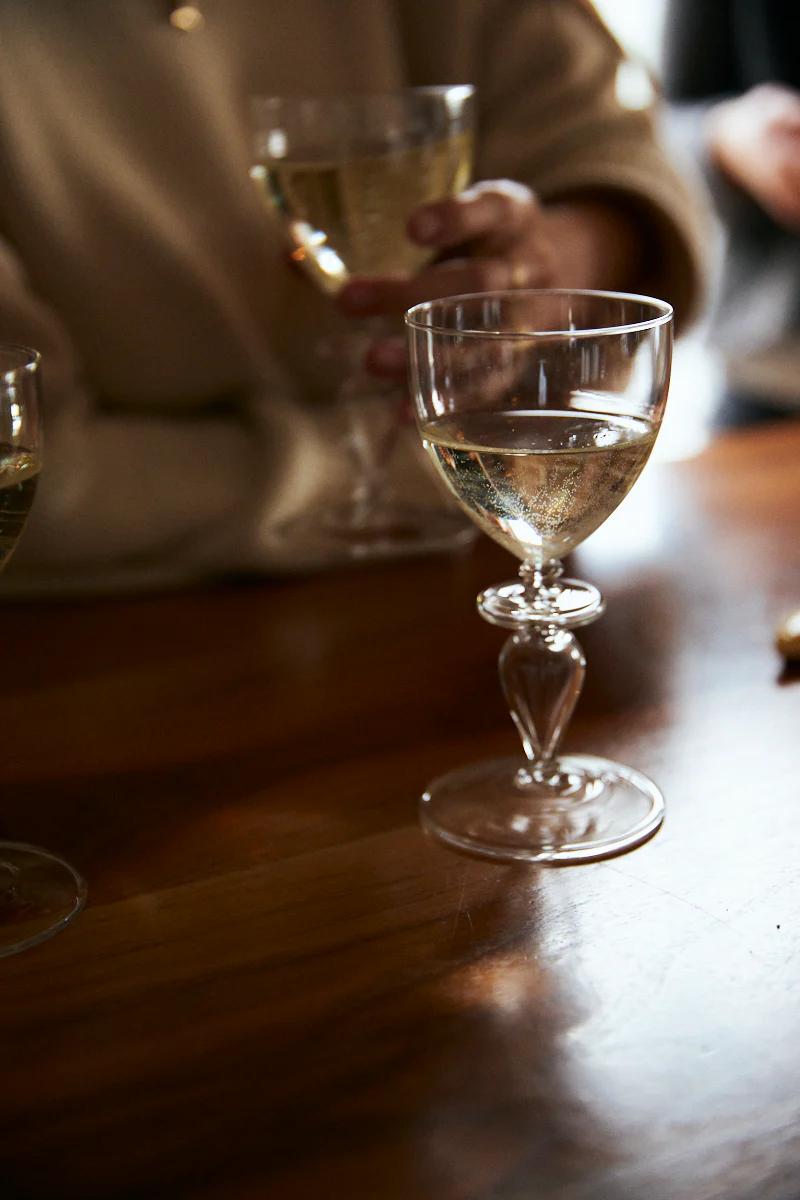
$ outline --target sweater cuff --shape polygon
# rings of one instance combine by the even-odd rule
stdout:
[[[537,193],[544,203],[554,203],[585,194],[602,195],[612,203],[615,196],[638,223],[643,235],[638,287],[641,291],[665,300],[674,306],[677,327],[682,332],[697,314],[703,303],[703,285],[707,272],[707,230],[699,204],[696,218],[687,220],[687,198],[666,184],[661,186],[654,174],[635,165],[608,162],[599,170],[596,161],[583,165],[574,163],[559,167],[538,178]]]

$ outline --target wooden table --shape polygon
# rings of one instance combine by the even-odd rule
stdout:
[[[2,833],[58,849],[87,874],[91,904],[70,929],[49,943],[0,963],[0,1197],[18,1197],[341,1197],[383,1200],[652,1200],[787,1200],[800,1194],[800,683],[771,647],[776,618],[800,600],[800,423],[724,438],[695,462],[650,468],[635,492],[572,564],[606,591],[608,615],[582,634],[590,671],[567,745],[616,756],[652,774],[666,793],[669,817],[656,839],[624,857],[572,869],[508,868],[457,856],[427,841],[416,826],[415,800],[426,779],[445,768],[516,745],[495,677],[502,634],[477,619],[475,591],[511,573],[508,557],[487,543],[457,560],[433,559],[301,580],[222,587],[147,598],[4,606],[4,684],[0,700]]]

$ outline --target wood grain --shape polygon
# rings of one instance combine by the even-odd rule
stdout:
[[[634,493],[570,566],[606,591],[608,615],[580,635],[590,661],[586,688],[567,741],[571,748],[614,755],[652,774],[667,795],[668,819],[654,841],[622,858],[572,869],[501,868],[456,856],[427,841],[416,827],[415,798],[433,773],[516,745],[495,676],[502,635],[477,619],[474,593],[512,572],[510,560],[487,542],[471,554],[282,582],[248,583],[145,598],[5,606],[1,834],[56,848],[87,874],[91,904],[68,932],[0,965],[0,1197],[384,1198],[388,1200],[661,1200],[790,1200],[800,1179],[800,674],[784,670],[771,642],[778,617],[800,602],[800,422],[769,429],[726,436],[694,462],[649,469]]]

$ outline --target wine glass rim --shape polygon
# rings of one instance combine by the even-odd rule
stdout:
[[[454,92],[462,92],[467,96],[475,95],[476,85],[469,83],[424,85],[360,92],[341,92],[328,95],[316,93],[253,94],[250,99],[252,105],[290,103],[304,103],[331,104],[356,101],[360,103],[409,96],[439,96]]]
[[[12,384],[22,376],[33,374],[38,368],[41,362],[41,354],[36,350],[23,344],[7,342],[0,342],[0,383]],[[3,363],[3,358],[5,354],[17,355],[20,360],[16,365],[5,367]]]
[[[493,338],[515,340],[558,338],[576,338],[607,336],[646,331],[669,323],[673,316],[673,307],[665,301],[648,295],[610,290],[559,288],[511,289],[454,295],[418,303],[407,311],[404,318],[406,325],[416,330],[458,337]],[[631,301],[651,305],[659,314],[649,319],[583,329],[514,330],[484,329],[461,329],[431,324],[420,318],[438,304],[456,304],[474,300],[509,299],[540,297],[545,296],[569,296]]]

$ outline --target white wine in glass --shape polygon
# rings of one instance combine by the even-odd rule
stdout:
[[[40,360],[38,353],[23,347],[0,345],[0,567],[4,566],[18,542],[34,499],[40,464],[39,374]],[[84,881],[70,865],[50,852],[28,844],[0,841],[0,958],[38,944],[63,929],[84,906],[86,891]]]
[[[414,208],[461,192],[470,179],[473,151],[473,88],[469,85],[412,88],[376,95],[258,97],[252,101],[254,162],[251,172],[272,218],[278,220],[287,234],[294,259],[320,291],[333,297],[353,276],[384,274],[411,275],[430,259],[432,251],[414,244],[407,235],[406,223]],[[449,550],[473,540],[474,530],[454,507],[414,504],[412,496],[397,500],[387,494],[388,467],[400,432],[407,393],[396,385],[368,377],[361,364],[370,339],[400,330],[380,319],[352,324],[351,335],[321,342],[318,352],[337,359],[341,380],[337,402],[345,427],[344,446],[351,491],[344,503],[326,503],[287,522],[277,536],[308,560],[382,558],[433,550]]]
[[[655,439],[655,428],[644,418],[610,416],[604,413],[546,410],[467,414],[459,418],[443,417],[421,424],[422,442],[448,486],[481,529],[522,560],[538,555],[545,561],[563,557],[600,526],[632,486],[648,458]]]
[[[11,444],[0,444],[0,570],[3,567],[15,548],[26,521],[34,499],[39,471],[38,457],[27,450],[18,448]]]
[[[266,157],[250,171],[271,207],[283,218],[294,247],[294,258],[325,293],[334,294],[354,275],[399,273],[410,274],[422,267],[430,257],[430,251],[413,243],[405,234],[405,223],[415,207],[462,191],[470,177],[472,158],[472,131],[463,130],[412,146],[358,153],[336,160],[322,156],[305,160]]]
[[[477,762],[434,779],[421,799],[424,826],[448,845],[499,860],[571,863],[606,857],[635,846],[654,833],[663,819],[664,800],[653,782],[636,769],[595,755],[560,753],[560,745],[582,686],[586,662],[572,630],[599,617],[604,609],[601,595],[591,584],[562,578],[561,557],[572,551],[609,516],[634,485],[653,447],[665,407],[671,358],[671,307],[659,300],[616,293],[546,290],[453,297],[416,306],[406,315],[413,393],[421,439],[447,486],[477,525],[521,560],[518,579],[486,589],[477,599],[483,619],[512,631],[500,655],[500,680],[522,743],[523,757]]]

